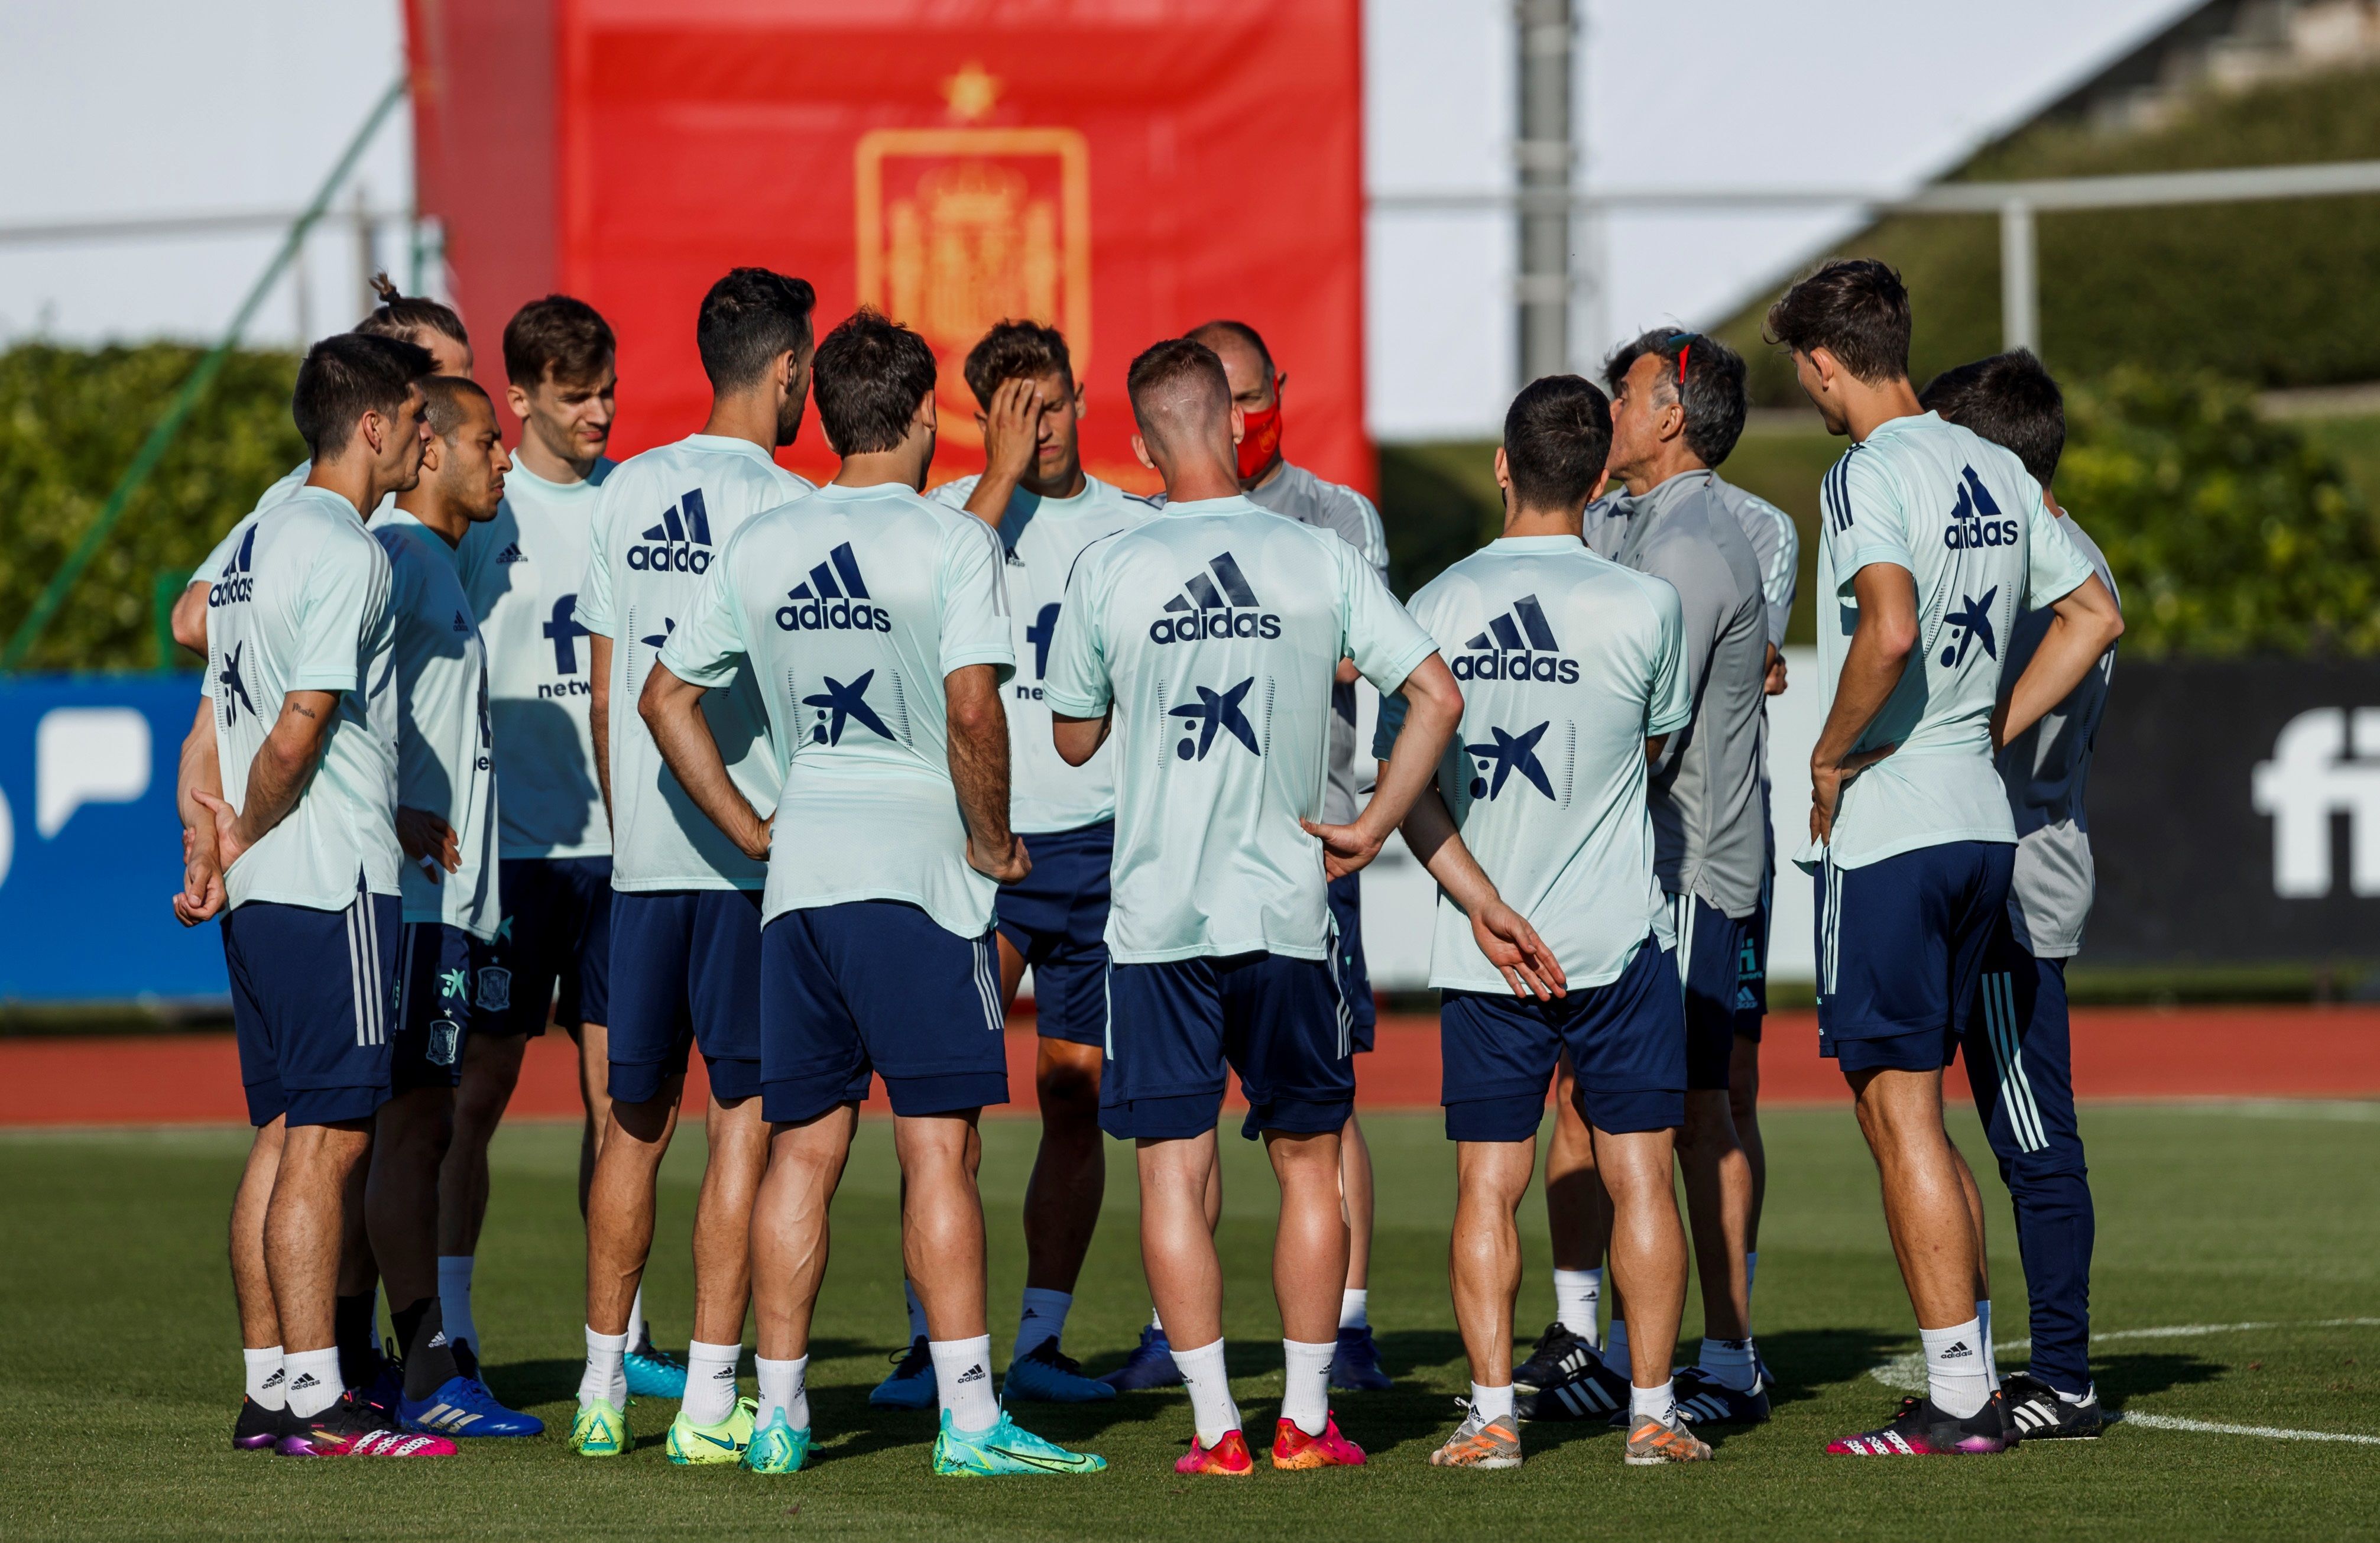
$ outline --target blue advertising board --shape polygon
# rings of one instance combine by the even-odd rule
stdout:
[[[174,798],[179,750],[200,700],[197,674],[0,677],[0,1001],[37,1002],[218,998],[229,990],[217,927],[184,928],[176,921],[169,903],[181,883],[180,829]]]

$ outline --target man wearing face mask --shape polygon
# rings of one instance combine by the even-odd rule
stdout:
[[[1389,559],[1382,522],[1371,501],[1349,487],[1323,480],[1283,456],[1283,390],[1286,381],[1257,330],[1238,320],[1215,320],[1187,334],[1218,353],[1245,425],[1236,465],[1243,492],[1249,500],[1279,516],[1333,531],[1354,547],[1386,581]],[[1366,1315],[1366,1286],[1373,1217],[1372,1169],[1358,1121],[1351,1116],[1341,1143],[1342,1193],[1351,1232],[1351,1254],[1330,1385],[1342,1391],[1381,1391],[1391,1385],[1378,1365]],[[1362,946],[1359,875],[1352,873],[1330,884],[1329,898],[1335,937],[1333,963],[1345,1005],[1353,1018],[1354,1049],[1367,1052],[1373,1046],[1375,1008]],[[1355,667],[1343,659],[1338,666],[1322,820],[1335,825],[1355,819],[1361,792],[1355,772]]]

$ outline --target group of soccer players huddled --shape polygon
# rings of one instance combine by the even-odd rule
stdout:
[[[471,1296],[489,1152],[531,1037],[559,1025],[579,1051],[588,1353],[568,1443],[588,1458],[629,1453],[636,1397],[679,1399],[668,1460],[796,1473],[816,1439],[805,1381],[832,1200],[870,1085],[880,1078],[901,1169],[907,1338],[871,1404],[939,1413],[938,1475],[1084,1474],[1107,1465],[1026,1431],[1019,1409],[1180,1385],[1192,1405],[1184,1476],[1254,1471],[1222,1342],[1218,1121],[1234,1071],[1281,1192],[1273,1270],[1285,1365],[1269,1461],[1292,1470],[1364,1464],[1330,1398],[1389,1388],[1366,1318],[1374,1186],[1353,1097],[1373,1027],[1357,876],[1397,832],[1439,886],[1430,958],[1458,1200],[1449,1258],[1471,1392],[1434,1465],[1518,1467],[1524,1421],[1595,1419],[1623,1428],[1629,1464],[1707,1461],[1700,1428],[1770,1417],[1751,1311],[1766,1171],[1755,1111],[1774,844],[1766,743],[1799,558],[1792,521],[1718,477],[1746,422],[1743,360],[1716,337],[1663,328],[1517,395],[1495,457],[1503,533],[1399,603],[1372,504],[1283,458],[1283,369],[1246,322],[1220,320],[1146,348],[1128,368],[1135,452],[1163,492],[1132,495],[1084,470],[1081,387],[1062,334],[1029,320],[996,324],[965,359],[986,469],[933,488],[938,366],[919,335],[865,308],[818,338],[808,283],[742,267],[710,287],[694,330],[713,400],[702,431],[613,464],[614,336],[591,306],[553,295],[515,314],[503,334],[511,450],[452,309],[400,295],[306,355],[292,411],[312,455],[223,539],[176,607],[176,636],[207,658],[205,691],[182,755],[186,924],[220,918],[255,1141],[231,1215],[247,1382],[234,1444],[291,1455],[431,1456],[543,1428],[490,1391]],[[2101,1428],[2085,1352],[2092,1211],[2072,1104],[2063,980],[2092,893],[2082,786],[2120,624],[2105,563],[2048,492],[2065,435],[2058,388],[2029,353],[1999,355],[1912,387],[1909,298],[1890,269],[1852,260],[1803,278],[1767,318],[1829,430],[1853,442],[1821,489],[1818,653],[1827,708],[1800,867],[1815,877],[1821,1042],[1852,1088],[1925,1350],[1930,1389],[1837,1453],[1978,1453]],[[1011,1098],[1002,1023],[1031,969],[1042,1134],[1024,1207],[1028,1268],[1011,1361],[993,1380],[978,1117]],[[1061,1345],[1105,1185],[1103,1136],[1135,1143],[1151,1320],[1121,1367],[1094,1379]],[[1961,1047],[2016,1214],[2033,1313],[2032,1370],[2000,1380],[1993,1362],[1979,1190],[1942,1123],[1942,1071]],[[708,1073],[691,1338],[682,1357],[655,1347],[639,1288],[692,1049]],[[1548,1092],[1554,1320],[1516,1366],[1519,1232]],[[818,487],[776,464],[813,402],[839,472]],[[1705,1310],[1699,1355],[1673,1372],[1691,1240]],[[1368,755],[1356,743],[1358,676],[1381,697]],[[741,1381],[747,1313],[757,1322],[757,1398]]]

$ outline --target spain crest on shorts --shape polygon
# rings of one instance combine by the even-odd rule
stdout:
[[[507,968],[491,966],[480,968],[478,975],[478,989],[475,1005],[479,1010],[492,1012],[508,1012],[510,1003],[511,972]]]
[[[459,1027],[452,1020],[441,1019],[432,1022],[429,1027],[426,1057],[430,1063],[443,1067],[453,1067],[458,1056],[461,1033]]]

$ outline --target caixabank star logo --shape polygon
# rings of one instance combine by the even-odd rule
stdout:
[[[1066,336],[1076,379],[1085,378],[1092,353],[1088,145],[1081,131],[1062,127],[967,126],[870,130],[856,147],[856,274],[859,299],[918,332],[937,354],[940,433],[948,443],[977,446],[976,403],[961,374],[965,354],[994,322],[1022,317],[1057,327]],[[960,120],[986,115],[997,98],[1000,81],[972,65],[943,83],[950,114]]]

